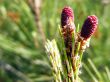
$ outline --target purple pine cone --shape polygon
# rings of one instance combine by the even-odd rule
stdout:
[[[61,18],[61,25],[63,29],[63,26],[70,24],[68,23],[71,22],[75,19],[74,18],[73,11],[71,7],[64,7],[62,11]],[[70,20],[70,21],[69,21],[69,20]]]
[[[94,35],[93,34],[97,28],[98,22],[98,18],[94,15],[90,15],[92,16],[88,16],[83,25],[82,28],[80,35],[84,40],[86,40],[92,36],[90,35]]]

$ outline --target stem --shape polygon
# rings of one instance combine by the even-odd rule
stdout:
[[[72,67],[71,58],[70,56],[68,59],[70,64],[70,68],[71,76],[71,82],[74,82],[74,76]]]
[[[68,75],[71,74],[71,68],[69,59],[68,59],[66,54],[64,54],[66,63],[67,69],[68,81],[68,82],[72,82],[72,80],[70,76]]]
[[[71,61],[71,57],[67,57],[67,55],[66,50],[63,50],[64,53],[62,57],[64,63],[65,61],[66,65],[65,67],[67,67],[65,69],[67,70],[64,72],[67,76],[67,82],[74,82],[74,78],[73,73]],[[62,43],[62,46],[65,47],[64,41],[60,27],[59,29],[62,41],[63,45]],[[69,75],[70,73],[70,77]]]
[[[77,56],[80,48],[80,44],[82,43],[78,42],[75,46],[76,49],[74,51],[74,56]]]
[[[72,65],[74,73],[74,79],[77,80],[78,78],[78,71],[79,73],[78,68],[78,59],[76,58],[78,55],[81,43],[80,42],[76,42],[75,45],[74,55],[73,53],[72,56]]]
[[[79,54],[80,58],[79,59],[77,62],[77,72],[76,73],[78,79],[78,75],[80,67],[79,65],[81,65],[82,55],[83,57],[83,51],[81,50],[80,49]]]
[[[80,50],[79,53],[80,57],[79,62],[80,64],[82,59],[83,53],[85,51],[82,50]]]

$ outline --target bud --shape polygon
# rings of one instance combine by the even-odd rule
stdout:
[[[93,34],[97,28],[98,22],[98,18],[94,15],[90,15],[92,16],[88,16],[83,25],[82,28],[80,35],[84,40],[86,40],[92,36],[90,35],[94,35]]]
[[[61,24],[62,28],[66,25],[71,24],[69,23],[73,22],[74,18],[73,11],[70,7],[64,7],[61,14]]]
[[[61,22],[62,32],[65,44],[67,55],[70,55],[71,57],[72,47],[72,34],[73,34],[75,30],[74,19],[73,10],[69,7],[64,7],[61,14]]]

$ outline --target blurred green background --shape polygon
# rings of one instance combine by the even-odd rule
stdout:
[[[75,19],[75,23],[76,27],[77,27],[79,23],[80,29],[83,23],[85,18],[89,15],[93,15],[94,14],[98,17],[99,21],[99,25],[97,30],[91,40],[90,46],[86,51],[84,54],[83,59],[84,65],[81,70],[82,74],[80,75],[81,79],[85,82],[110,82],[110,70],[109,72],[110,66],[110,14],[110,0],[41,0],[0,0],[0,82],[53,82],[52,78],[53,79],[51,70],[51,66],[48,58],[45,52],[45,48],[44,47],[46,39],[50,39],[51,40],[55,38],[57,39],[58,37],[58,25],[60,25],[60,17],[61,11],[63,7],[68,5],[72,7],[74,11]]]

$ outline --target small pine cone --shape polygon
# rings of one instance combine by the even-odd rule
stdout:
[[[64,39],[66,49],[67,55],[70,55],[71,57],[72,49],[72,34],[73,34],[75,30],[74,19],[73,10],[69,7],[64,7],[61,14],[61,22],[62,32]]]
[[[80,35],[84,40],[86,40],[90,38],[93,34],[97,28],[98,22],[98,18],[94,15],[90,15],[92,16],[88,16],[83,25],[82,28]]]
[[[74,20],[74,18],[73,11],[71,7],[65,7],[62,9],[61,18],[61,25],[63,29],[65,25],[67,25]]]

